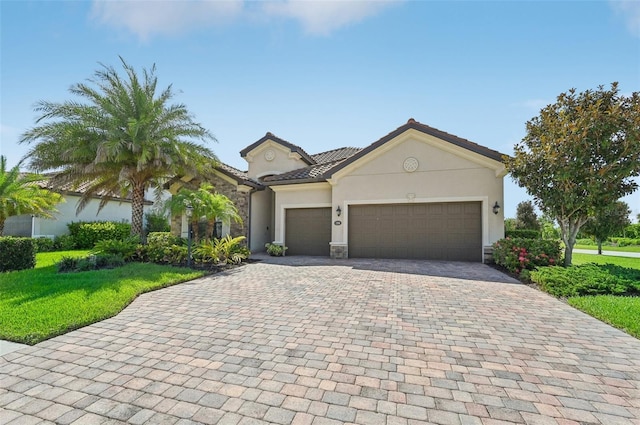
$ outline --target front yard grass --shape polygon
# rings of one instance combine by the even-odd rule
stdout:
[[[182,268],[144,263],[130,263],[121,268],[63,274],[57,273],[55,264],[62,256],[86,256],[87,250],[36,254],[36,268],[0,274],[0,339],[29,344],[33,344],[116,315],[140,294],[202,276],[205,272]]]
[[[566,301],[572,306],[602,321],[622,330],[639,339],[640,339],[640,297],[627,297],[607,295],[593,296],[571,297]],[[573,263],[576,265],[588,263],[605,264],[613,264],[618,266],[640,270],[640,258],[635,258],[608,256],[601,256],[589,254],[583,254],[573,253]]]
[[[567,300],[570,305],[600,320],[626,332],[640,340],[640,297],[627,297],[607,295],[601,295],[599,296],[571,297]]]

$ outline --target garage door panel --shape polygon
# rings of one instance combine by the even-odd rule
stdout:
[[[287,255],[301,255],[328,256],[330,249],[329,245],[331,238],[331,208],[306,208],[302,209],[287,209],[285,213],[285,244],[288,248]]]
[[[481,202],[468,202],[463,203],[386,204],[382,205],[355,205],[349,207],[349,256],[369,258],[415,258],[441,260],[482,261],[482,247]]]

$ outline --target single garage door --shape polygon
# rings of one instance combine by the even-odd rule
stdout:
[[[330,251],[331,229],[331,207],[327,208],[317,208],[287,209],[286,212],[285,244],[288,248],[285,255],[298,255],[329,256]]]
[[[451,202],[443,203],[365,205],[349,205],[348,249],[350,258],[398,258],[482,262],[482,226],[480,202]]]

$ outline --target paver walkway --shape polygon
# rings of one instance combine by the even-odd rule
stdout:
[[[316,425],[351,423],[371,425],[458,424],[640,424],[640,342],[542,293],[517,283],[489,267],[477,264],[400,261],[338,261],[293,257],[255,263],[215,277],[208,277],[141,296],[117,317],[0,357],[0,424],[65,423],[82,424],[113,423],[311,424]]]

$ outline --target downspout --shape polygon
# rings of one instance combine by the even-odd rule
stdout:
[[[31,238],[34,238],[35,236],[35,219],[36,219],[35,215],[32,214],[31,217]]]

